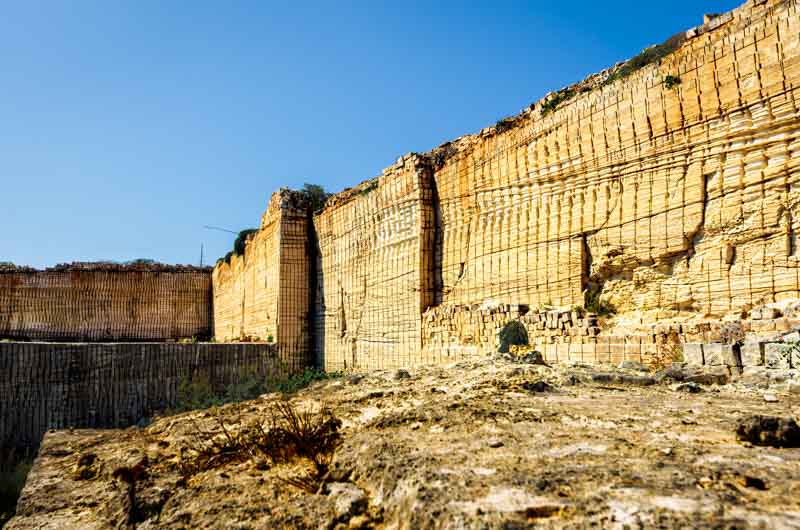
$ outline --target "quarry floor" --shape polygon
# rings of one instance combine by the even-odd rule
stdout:
[[[218,416],[232,432],[249,422],[262,420],[280,396],[272,393],[252,401],[160,419],[149,426],[118,431],[64,431],[47,434],[9,529],[166,528],[586,528],[800,528],[800,449],[761,447],[736,440],[737,420],[751,414],[795,416],[800,412],[800,394],[790,392],[791,384],[757,377],[721,385],[680,387],[671,380],[655,381],[652,375],[609,367],[539,366],[499,356],[437,368],[378,372],[321,382],[288,398],[297,408],[327,406],[342,420],[343,443],[334,456],[327,487],[312,495],[285,482],[301,464],[272,466],[252,458],[183,478],[177,469],[198,430],[220,433]],[[146,468],[134,490],[141,514],[136,522],[130,519],[131,494],[115,470],[136,464]]]

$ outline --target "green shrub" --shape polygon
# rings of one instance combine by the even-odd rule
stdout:
[[[568,89],[561,90],[543,104],[542,109],[542,116],[546,115],[554,111],[563,103],[573,98],[576,94],[575,90],[571,88],[566,88]]]
[[[379,183],[377,179],[370,183],[358,192],[362,195],[367,195],[378,188],[379,187]]]
[[[312,212],[315,212],[322,209],[325,205],[327,201],[331,196],[322,186],[316,184],[304,183],[301,193],[303,193],[308,201]]]
[[[230,264],[233,255],[240,256],[244,255],[248,239],[254,234],[258,232],[258,229],[246,229],[239,232],[234,242],[233,250],[227,253],[224,257],[219,259],[217,263],[224,262]]]
[[[661,44],[653,46],[644,50],[639,54],[626,62],[622,67],[604,81],[603,85],[609,84],[617,80],[627,77],[643,67],[658,61],[679,49],[686,39],[685,33],[681,32],[671,37]]]
[[[495,127],[496,134],[500,134],[512,128],[516,122],[516,118],[512,117],[506,117],[496,122]]]
[[[233,251],[235,255],[239,255],[240,256],[245,254],[246,245],[248,240],[250,236],[258,232],[258,229],[247,229],[240,231],[234,243],[234,247]]]
[[[500,347],[499,351],[502,353],[507,353],[512,345],[517,345],[523,346],[529,344],[529,341],[527,331],[523,324],[520,321],[514,320],[506,324],[499,333]]]
[[[664,84],[666,89],[673,89],[678,85],[682,83],[680,77],[671,75],[667,75],[664,79]]]

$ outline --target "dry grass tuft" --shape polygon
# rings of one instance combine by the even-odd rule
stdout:
[[[287,483],[309,492],[316,492],[327,473],[335,452],[341,443],[341,421],[325,406],[318,411],[299,411],[288,402],[279,402],[273,405],[266,422],[254,422],[237,430],[229,428],[224,417],[216,417],[217,427],[214,431],[205,431],[195,422],[195,431],[192,441],[193,447],[182,449],[181,470],[186,477],[236,462],[242,462],[266,457],[274,464],[290,463],[300,460],[311,464],[314,468],[307,476],[283,479]]]

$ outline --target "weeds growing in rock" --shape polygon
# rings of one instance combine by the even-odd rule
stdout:
[[[685,33],[681,32],[671,37],[661,44],[649,47],[636,56],[624,63],[622,67],[608,77],[602,84],[605,85],[612,83],[617,80],[625,78],[642,68],[650,64],[655,63],[679,49],[686,39]]]
[[[598,286],[584,290],[584,306],[587,312],[594,313],[600,316],[609,316],[616,313],[616,308],[609,302],[602,299],[602,288]]]
[[[379,187],[379,183],[377,179],[371,182],[359,191],[359,192],[362,196],[366,196]]]
[[[323,407],[318,411],[299,411],[287,402],[277,402],[272,407],[265,421],[257,421],[245,426],[228,427],[225,418],[218,415],[215,430],[207,431],[195,423],[195,431],[189,447],[182,449],[181,472],[187,477],[231,463],[266,458],[273,464],[291,463],[300,460],[311,464],[313,470],[309,475],[284,479],[288,483],[312,493],[317,492],[328,470],[335,452],[341,443],[341,421],[328,409]]]
[[[517,120],[515,117],[506,117],[496,122],[495,127],[495,133],[500,134],[511,129],[513,127]]]
[[[435,150],[430,158],[430,162],[434,170],[439,170],[443,168],[449,159],[456,155],[457,151],[456,147],[450,143],[446,143]]]
[[[558,92],[552,97],[543,103],[542,108],[542,115],[544,116],[554,111],[563,103],[573,98],[576,94],[575,90],[571,88],[567,88]]]

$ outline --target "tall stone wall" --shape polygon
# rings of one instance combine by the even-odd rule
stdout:
[[[36,446],[48,429],[94,427],[123,427],[131,425],[153,412],[176,404],[181,383],[200,378],[219,391],[249,375],[274,376],[282,373],[275,345],[238,344],[117,343],[71,344],[0,342],[0,446]]]
[[[546,116],[538,104],[513,120],[447,146],[450,155],[435,175],[442,213],[444,302],[467,304],[490,298],[510,303],[571,305],[583,303],[582,291],[592,282],[620,309],[673,308],[718,315],[779,296],[798,296],[796,248],[799,132],[800,54],[797,31],[800,23],[795,2],[753,2],[713,23],[716,28],[699,28],[677,52],[612,84],[587,89]],[[681,83],[669,87],[668,76],[678,77]]]
[[[213,274],[214,304],[214,335],[218,341],[249,340],[275,343],[283,361],[293,370],[302,369],[310,363],[309,305],[310,252],[308,204],[299,193],[282,190],[272,196],[268,207],[262,218],[259,230],[247,243],[244,255],[232,257],[230,263],[220,262],[215,268]]]
[[[610,70],[572,88],[576,96],[547,113],[543,102],[477,135],[460,138],[432,153],[443,160],[434,174],[441,212],[442,301],[447,305],[476,305],[488,300],[508,304],[582,306],[585,291],[596,292],[620,312],[640,311],[654,319],[666,317],[718,317],[800,294],[797,244],[800,167],[800,22],[796,1],[754,1],[687,33],[684,44],[674,53],[615,82],[603,84]],[[422,334],[426,346],[440,350],[435,325]],[[458,334],[470,336],[475,331],[467,324]],[[426,323],[438,320],[433,313]]]
[[[189,268],[164,267],[154,270],[97,265],[84,267],[64,267],[41,271],[0,271],[0,338],[33,340],[64,341],[162,340],[209,336],[211,332],[211,276],[208,270]]]
[[[330,369],[389,367],[452,359],[492,347],[500,318],[487,321],[486,307],[569,308],[593,300],[612,305],[620,314],[634,313],[645,324],[665,318],[714,319],[800,295],[800,257],[797,234],[800,229],[800,25],[797,0],[753,0],[669,40],[668,45],[647,51],[651,56],[667,50],[658,60],[636,60],[587,78],[476,134],[462,137],[423,155],[407,155],[379,177],[335,196],[313,219],[311,238],[318,257],[309,278],[316,299],[311,316],[317,362]],[[579,343],[593,345],[594,336],[584,336]],[[246,307],[238,318],[248,319]]]
[[[421,313],[434,302],[433,267],[434,219],[430,170],[424,158],[410,154],[380,176],[333,198],[324,210],[313,217],[318,241],[317,290],[315,314],[316,349],[326,370],[405,366],[418,362],[421,346]]]

